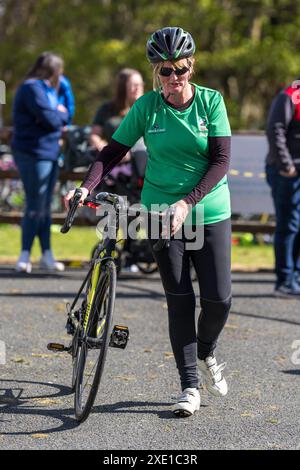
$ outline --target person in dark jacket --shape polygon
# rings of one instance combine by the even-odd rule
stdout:
[[[130,68],[122,68],[117,75],[113,99],[105,102],[98,108],[93,120],[93,124],[90,139],[92,145],[99,151],[110,142],[113,134],[136,100],[144,94],[144,84],[142,75],[138,70]]]
[[[267,134],[269,149],[266,160],[266,169],[267,181],[270,186],[276,214],[276,226],[274,242],[276,283],[275,288],[275,295],[279,297],[295,297],[300,298],[300,98],[299,92],[300,80],[281,90],[274,98],[270,108],[267,124]]]
[[[51,200],[58,173],[59,140],[61,135],[61,129],[68,123],[69,115],[66,108],[59,103],[58,96],[59,81],[63,71],[63,61],[61,57],[45,51],[39,56],[23,82],[19,87],[16,93],[13,105],[13,129],[12,148],[14,159],[20,174],[24,187],[26,199],[26,207],[22,222],[22,250],[16,266],[16,271],[31,272],[30,253],[34,239],[38,235],[42,252],[40,263],[41,268],[60,271],[64,270],[64,265],[55,260],[51,249],[50,238],[51,214]]]

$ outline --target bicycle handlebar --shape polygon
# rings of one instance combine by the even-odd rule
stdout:
[[[102,202],[106,202],[112,205],[118,209],[124,206],[124,201],[122,197],[118,195],[106,192],[100,192],[93,197],[89,196],[84,199],[83,205],[94,207],[100,206]],[[166,237],[160,237],[156,243],[153,246],[154,251],[159,251],[165,247],[169,247],[170,243],[170,228],[172,224],[173,219],[175,210],[173,206],[167,209],[165,218],[162,216],[162,221],[163,229],[166,229]],[[76,211],[79,205],[82,194],[82,190],[79,188],[77,188],[71,201],[70,200],[69,210],[66,217],[64,224],[60,230],[63,234],[67,233],[70,229],[73,223],[75,217]]]
[[[102,203],[100,202],[107,202],[115,206],[121,206],[123,203],[123,198],[115,194],[105,192],[101,192],[94,197],[89,196],[84,199],[83,205],[91,205],[92,207],[96,207]],[[70,202],[69,206],[69,210],[66,217],[64,224],[60,230],[63,234],[67,233],[70,229],[73,223],[75,217],[76,211],[79,205],[82,194],[81,188],[76,188],[74,195]]]

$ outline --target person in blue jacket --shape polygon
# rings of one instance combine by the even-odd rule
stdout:
[[[39,56],[23,82],[19,87],[14,98],[13,109],[13,129],[12,148],[14,159],[24,186],[26,201],[25,212],[22,221],[22,249],[16,267],[16,271],[31,272],[32,266],[30,260],[30,254],[34,238],[38,236],[42,252],[40,267],[44,269],[60,271],[64,270],[64,264],[56,261],[52,253],[50,239],[51,213],[51,200],[58,174],[58,165],[57,161],[60,150],[59,143],[62,128],[69,122],[69,114],[65,106],[59,103],[58,92],[60,81],[63,71],[63,61],[61,57],[49,52],[44,52]]]
[[[63,74],[60,78],[59,82],[58,95],[58,102],[64,106],[67,110],[69,114],[68,125],[70,125],[74,116],[75,112],[75,100],[70,80],[64,75]]]

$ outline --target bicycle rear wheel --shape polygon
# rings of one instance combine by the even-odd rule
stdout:
[[[78,421],[83,422],[88,416],[94,403],[103,371],[111,333],[116,291],[116,268],[114,262],[109,260],[101,266],[102,271],[95,291],[87,323],[84,329],[83,336],[80,342],[80,347],[77,368],[77,374],[75,386],[75,416]],[[89,288],[92,289],[92,282]]]

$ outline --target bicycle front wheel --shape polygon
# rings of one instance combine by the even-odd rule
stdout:
[[[77,367],[77,374],[75,386],[75,416],[78,421],[83,422],[88,416],[94,403],[103,371],[111,334],[116,290],[116,267],[113,261],[109,260],[101,267],[102,271],[99,278],[89,313],[87,324],[84,328],[84,333],[81,342]],[[91,283],[88,289],[93,289],[93,283]]]

